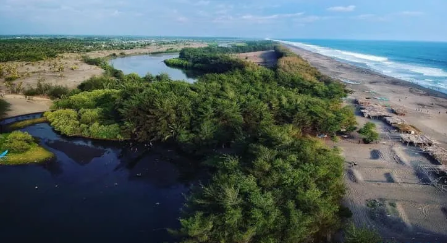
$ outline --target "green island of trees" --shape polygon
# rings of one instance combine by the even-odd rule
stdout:
[[[135,74],[125,75],[100,60],[94,61],[106,70],[104,76],[87,80],[75,90],[55,103],[52,111],[44,114],[55,129],[66,135],[108,139],[130,139],[142,142],[170,142],[186,153],[196,156],[202,165],[209,167],[212,172],[210,180],[205,184],[194,188],[188,197],[180,220],[182,228],[170,231],[181,237],[185,243],[202,242],[267,242],[272,243],[319,242],[340,228],[342,209],[339,204],[344,192],[343,177],[343,160],[338,150],[329,148],[314,136],[321,134],[335,136],[336,132],[343,130],[354,131],[356,123],[352,109],[342,106],[342,98],[348,94],[343,85],[320,73],[301,58],[280,46],[274,47],[279,59],[277,67],[270,69],[233,58],[227,54],[244,51],[247,45],[238,45],[238,50],[211,47],[195,49],[184,49],[179,60],[193,67],[201,67],[207,73],[192,84],[180,81],[172,81],[165,75],[139,77]],[[274,48],[268,43],[260,43],[256,50]]]
[[[40,146],[35,142],[33,137],[27,133],[18,131],[15,131],[10,133],[4,134],[0,134],[0,145],[1,151],[9,150],[9,152],[6,156],[0,160],[0,164],[5,165],[14,165],[34,163],[40,163],[48,160],[54,157],[52,153]]]
[[[245,63],[241,60],[235,59],[228,55],[232,53],[239,53],[270,50],[273,50],[275,46],[272,41],[251,41],[253,42],[248,42],[243,45],[235,44],[228,47],[224,47],[211,45],[204,48],[185,48],[180,51],[179,58],[168,59],[164,61],[167,66],[185,69],[193,69],[211,73],[221,73],[237,69],[244,69]]]

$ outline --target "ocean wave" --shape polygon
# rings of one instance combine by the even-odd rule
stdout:
[[[308,44],[298,42],[280,41],[278,41],[308,50],[332,57],[343,59],[345,59],[349,61],[359,62],[368,61],[380,62],[384,62],[388,61],[388,58],[384,57],[365,54],[346,51],[339,50]]]
[[[340,50],[314,45],[298,42],[294,42],[277,40],[277,41],[304,49],[330,57],[360,65],[396,78],[399,78],[407,81],[414,82],[427,87],[438,89],[441,89],[444,93],[447,82],[447,71],[440,68],[432,67],[409,63],[402,63],[390,60],[386,57],[372,55]]]
[[[389,59],[385,57],[384,57],[369,55],[357,53],[350,52],[344,51],[338,51],[341,53],[345,55],[348,55],[353,56],[357,58],[362,59],[373,61],[380,62],[385,62]]]

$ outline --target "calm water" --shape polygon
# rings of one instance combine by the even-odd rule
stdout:
[[[307,50],[331,57],[380,72],[386,75],[408,81],[417,83],[423,86],[441,91],[447,94],[447,43],[439,42],[415,42],[393,41],[364,41],[342,40],[310,40],[288,39],[285,42]]]
[[[86,243],[93,242],[152,242],[157,243],[175,241],[165,228],[179,228],[178,218],[184,201],[183,193],[187,193],[195,173],[191,162],[168,148],[155,148],[143,154],[145,146],[140,146],[137,152],[132,152],[126,143],[98,143],[83,139],[71,139],[62,137],[52,131],[48,124],[39,124],[23,129],[39,139],[41,144],[57,155],[55,160],[44,165],[0,166],[0,242],[82,242]]]
[[[197,76],[193,73],[184,71],[184,70],[168,67],[163,61],[167,59],[174,58],[178,57],[178,54],[158,54],[156,55],[146,55],[130,56],[112,59],[109,63],[117,69],[122,70],[125,74],[136,73],[141,76],[145,76],[148,72],[154,75],[157,75],[161,73],[167,73],[171,79],[176,80],[184,80],[191,83],[195,82]]]

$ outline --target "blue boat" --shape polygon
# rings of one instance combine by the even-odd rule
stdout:
[[[8,150],[4,151],[1,155],[0,153],[0,159],[6,157],[6,156],[8,152]]]

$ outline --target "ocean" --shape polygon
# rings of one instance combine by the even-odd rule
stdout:
[[[425,87],[447,93],[447,42],[421,42],[399,41],[371,41],[349,40],[316,40],[294,39],[284,39],[279,41],[289,44],[317,53],[334,58],[340,61],[350,63],[354,65],[370,69],[384,74],[390,76],[418,84]]]

